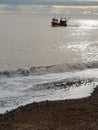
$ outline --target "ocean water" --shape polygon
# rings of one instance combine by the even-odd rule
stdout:
[[[18,7],[6,6],[2,5],[0,8],[0,113],[4,113],[20,106],[28,104],[34,102],[38,102],[48,100],[58,100],[73,99],[82,98],[90,96],[98,84],[98,21],[96,18],[96,13],[94,8],[90,10],[89,8],[85,9],[81,8],[82,12],[78,7],[77,10],[81,12],[76,17],[76,9],[74,9],[74,14],[73,12],[72,17],[69,12],[69,8],[60,7],[56,7],[40,6],[41,7],[34,6],[29,8],[26,6],[22,7]],[[51,20],[54,13],[60,13],[66,11],[68,17],[71,16],[67,27],[51,27]],[[88,14],[91,10],[95,15]],[[60,14],[56,15],[56,17],[60,18]]]

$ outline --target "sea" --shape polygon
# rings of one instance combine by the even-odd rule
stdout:
[[[89,7],[91,6],[80,7],[80,6],[75,7],[69,6],[59,6],[37,5],[17,5],[19,6],[11,5],[0,5],[0,114],[2,114],[12,110],[30,103],[39,102],[48,100],[50,101],[63,100],[83,98],[89,97],[93,92],[98,85],[98,18],[97,20],[98,10],[96,6]],[[67,27],[51,27],[51,21],[53,17],[59,18],[64,17],[70,18]]]

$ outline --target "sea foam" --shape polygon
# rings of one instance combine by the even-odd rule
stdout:
[[[18,108],[19,106],[23,106],[27,104],[35,102],[39,102],[48,100],[51,101],[56,100],[75,99],[87,97],[91,95],[98,84],[98,69],[90,69],[86,70],[72,72],[54,73],[44,74],[34,75],[17,77],[9,78],[10,77],[2,78],[0,81],[0,113],[4,113],[7,111]]]

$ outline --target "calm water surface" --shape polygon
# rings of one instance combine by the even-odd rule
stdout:
[[[50,26],[51,18],[53,18],[49,15],[35,15],[27,14],[29,15],[15,14],[0,14],[0,69],[2,70],[22,68],[28,68],[34,66],[42,66],[58,64],[62,64],[66,63],[70,64],[86,62],[90,62],[97,61],[98,59],[98,21],[93,19],[94,20],[88,19],[90,20],[84,19],[70,19],[67,27],[52,27]]]

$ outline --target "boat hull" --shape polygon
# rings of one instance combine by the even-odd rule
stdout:
[[[63,27],[67,26],[67,23],[59,23],[51,22],[51,24],[53,27],[60,26],[65,26]]]

